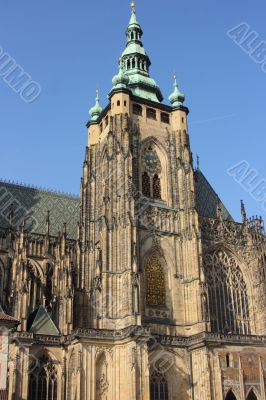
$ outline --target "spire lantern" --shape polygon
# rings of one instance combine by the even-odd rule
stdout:
[[[89,111],[90,117],[91,115],[91,120],[92,122],[96,122],[98,119],[102,111],[102,108],[100,104],[99,91],[97,88],[96,93],[96,97],[95,102],[96,100],[95,106],[90,109]]]
[[[131,90],[132,94],[139,97],[156,102],[161,102],[163,99],[160,89],[154,80],[149,76],[149,68],[151,64],[150,60],[142,44],[142,38],[143,32],[137,19],[135,7],[135,3],[132,1],[131,6],[132,11],[129,23],[126,31],[127,41],[126,47],[121,56],[121,69],[124,76],[128,78],[127,89]],[[115,80],[114,84],[117,85],[117,78],[121,86],[121,72],[118,73],[120,74],[113,78]],[[123,80],[123,86],[125,83]]]
[[[180,92],[178,87],[176,75],[174,73],[174,91],[169,97],[169,99],[171,103],[173,108],[181,106],[185,100],[185,95]]]

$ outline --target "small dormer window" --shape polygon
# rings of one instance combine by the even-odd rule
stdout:
[[[151,119],[156,120],[156,110],[155,110],[151,108],[147,108],[147,118]]]
[[[170,123],[170,119],[169,114],[165,113],[161,113],[161,122],[168,124]]]
[[[142,107],[138,104],[133,104],[133,114],[140,116],[142,116]]]

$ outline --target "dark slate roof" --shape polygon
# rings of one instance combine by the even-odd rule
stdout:
[[[217,196],[220,201],[224,220],[234,220],[224,205],[221,201],[219,197],[205,177],[201,171],[197,170],[195,173],[195,177],[197,197],[197,203],[199,215],[205,217],[213,218],[217,218],[217,212],[216,208],[217,202]]]
[[[60,333],[50,316],[44,307],[44,306],[41,305],[30,314],[27,323],[27,330],[35,334],[47,335],[58,336]]]
[[[35,188],[22,185],[5,182],[0,180],[0,227],[9,227],[9,214],[13,208],[13,224],[18,228],[26,217],[26,229],[34,233],[44,234],[47,216],[47,212],[50,211],[50,234],[56,236],[58,232],[63,230],[63,224],[66,223],[67,227],[68,238],[72,239],[76,239],[77,225],[79,218],[79,213],[80,207],[79,197]],[[195,176],[197,196],[197,202],[199,213],[202,216],[213,218],[217,218],[216,211],[217,194],[204,176],[201,171],[196,171]],[[221,202],[224,219],[234,220]]]
[[[35,188],[6,182],[0,180],[0,226],[5,228],[9,226],[9,218],[11,210],[13,210],[13,224],[18,228],[26,218],[26,229],[34,233],[44,234],[47,216],[47,212],[50,211],[50,234],[56,236],[58,232],[63,230],[63,224],[66,223],[67,227],[68,238],[75,239],[77,230],[77,224],[79,220],[79,197]]]

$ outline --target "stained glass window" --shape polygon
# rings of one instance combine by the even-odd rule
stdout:
[[[146,267],[145,271],[146,277],[146,305],[151,305],[166,306],[165,280],[164,271],[162,266],[157,256],[153,254],[148,261]]]

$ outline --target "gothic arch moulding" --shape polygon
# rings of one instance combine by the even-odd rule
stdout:
[[[250,300],[251,294],[247,281],[243,273],[242,266],[238,259],[230,251],[218,246],[215,250],[210,251],[204,255],[204,268],[208,292],[208,313],[211,324],[212,331],[217,332],[244,334],[250,334],[252,325],[252,305]]]
[[[140,169],[140,187],[144,196],[150,198],[164,201],[169,204],[168,170],[168,162],[167,153],[163,145],[155,137],[149,137],[142,141],[141,146]]]
[[[141,280],[141,295],[144,312],[148,317],[170,318],[172,314],[171,290],[170,277],[170,272],[165,258],[162,252],[157,249],[153,248],[143,257],[142,267],[144,279]]]
[[[46,351],[41,351],[33,356],[29,363],[29,379],[28,396],[28,400],[34,400],[38,398],[40,400],[47,400],[48,397],[51,400],[59,400],[61,391],[61,380],[62,370],[60,364],[50,352]]]
[[[248,392],[247,395],[247,400],[260,400],[261,397],[259,395],[257,391],[254,387],[251,387]]]
[[[227,394],[225,398],[225,400],[238,400],[233,391],[230,389]]]
[[[149,352],[149,367],[150,389],[150,400],[171,400],[178,393],[180,399],[188,399],[187,393],[190,383],[190,375],[184,358],[175,352],[169,351],[166,347]]]
[[[112,382],[111,377],[111,364],[110,366],[111,359],[110,354],[104,350],[96,349],[95,375],[95,396],[96,400],[109,400],[111,397],[111,392],[112,388],[111,383]]]

